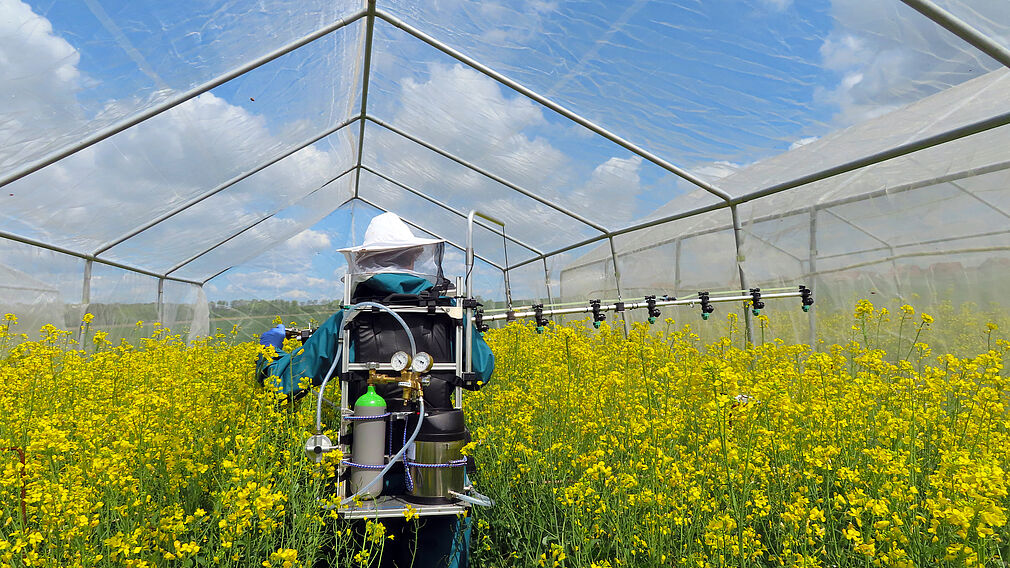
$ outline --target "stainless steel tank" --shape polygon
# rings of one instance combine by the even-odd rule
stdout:
[[[471,438],[465,426],[462,410],[449,410],[431,414],[426,418],[412,448],[409,452],[409,474],[413,483],[407,499],[416,503],[429,504],[449,503],[457,501],[449,491],[463,492],[465,476],[464,457],[460,451]],[[434,465],[440,467],[424,467]]]

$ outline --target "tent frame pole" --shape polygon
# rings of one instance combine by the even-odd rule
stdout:
[[[818,209],[812,206],[809,210],[809,246],[808,267],[811,275],[816,275],[817,243],[817,218]],[[812,351],[817,351],[817,324],[815,310],[808,310],[808,327],[809,333],[808,340]],[[813,281],[808,285],[813,289],[816,294],[817,291]],[[815,279],[815,276],[810,277]]]
[[[371,60],[374,38],[374,29],[376,10],[376,0],[368,0],[366,11],[366,29],[364,41],[364,47],[360,117],[366,117],[370,78]],[[353,197],[358,197],[360,186],[360,175],[363,157],[366,121],[361,120],[359,124],[359,134]]]
[[[161,277],[158,281],[157,296],[157,321],[164,325],[165,321],[164,300],[164,293],[165,279]]]
[[[745,260],[742,230],[737,206],[734,204],[729,207],[731,214],[736,255],[736,265],[738,273],[740,286],[742,290],[748,290],[748,284],[743,264]],[[754,330],[754,325],[751,310],[744,308],[744,316],[747,338],[747,343],[753,343],[755,337]]]
[[[1006,67],[1010,67],[1010,50],[992,39],[964,21],[955,16],[950,12],[929,0],[900,0],[905,4],[960,38]]]

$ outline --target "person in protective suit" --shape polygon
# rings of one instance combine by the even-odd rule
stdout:
[[[442,284],[441,259],[444,241],[417,238],[396,214],[384,213],[370,220],[362,246],[341,249],[348,262],[347,286],[352,286],[351,302],[374,301],[390,304],[422,298],[443,303],[452,302],[447,298],[439,298],[438,289]],[[418,567],[439,566],[463,567],[468,565],[469,518],[461,522],[454,516],[425,518],[411,525],[402,521],[384,521],[396,538],[387,545],[382,565],[403,568],[411,564]],[[287,354],[280,350],[285,336],[283,324],[261,334],[261,344],[274,346],[278,355],[270,361],[261,358],[257,365],[257,374],[261,383],[273,376],[281,392],[295,398],[303,394],[307,381],[316,386],[323,382],[337,352],[339,330],[344,316],[343,309],[329,317],[305,342],[302,349]],[[380,352],[390,351],[391,338],[405,340],[402,328],[383,330],[380,321],[361,313],[352,324],[358,328],[352,333],[351,358],[356,360]],[[407,319],[419,351],[428,351],[438,362],[453,353],[454,331],[451,335],[446,326],[432,325],[432,319],[419,315]],[[424,389],[425,407],[434,411],[452,409],[451,394],[458,382],[456,377],[432,373],[431,383]],[[472,333],[473,370],[479,385],[486,384],[494,370],[494,356],[479,333]],[[384,492],[398,494],[404,491],[402,477],[388,474]],[[355,400],[364,390],[363,376],[350,379],[350,400]]]
[[[416,295],[431,291],[439,282],[433,281],[441,278],[441,247],[444,241],[416,238],[406,224],[394,213],[384,213],[372,219],[366,231],[363,245],[341,250],[347,258],[351,274],[346,285],[353,286],[352,301],[376,300],[403,295]],[[279,355],[271,361],[261,360],[257,367],[260,380],[270,376],[278,377],[280,390],[287,395],[297,394],[301,378],[310,378],[313,385],[320,385],[331,365],[337,349],[338,332],[345,313],[341,310],[330,316],[303,345],[303,352],[295,356],[281,351],[285,331],[282,324],[262,334],[260,341],[263,345],[272,345]],[[481,335],[474,332],[471,348],[473,355],[473,370],[478,381],[486,383],[494,372],[494,357]],[[437,250],[437,254],[429,255],[425,249]],[[424,266],[416,266],[423,255]],[[419,344],[417,350],[425,350]]]

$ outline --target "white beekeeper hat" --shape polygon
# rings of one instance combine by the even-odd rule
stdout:
[[[416,237],[407,225],[396,214],[387,212],[374,217],[370,222],[365,233],[363,245],[338,250],[342,253],[356,253],[368,251],[380,251],[401,248],[431,245],[445,242],[440,239],[429,239]]]

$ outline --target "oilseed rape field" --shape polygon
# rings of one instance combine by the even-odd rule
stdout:
[[[465,396],[478,489],[495,500],[495,507],[471,511],[471,563],[476,566],[616,567],[621,566],[894,566],[1003,566],[1010,553],[1007,519],[1010,440],[1003,358],[1008,348],[997,323],[972,322],[983,347],[970,356],[933,352],[927,343],[944,322],[905,306],[890,312],[864,301],[846,316],[847,341],[810,347],[775,340],[775,320],[760,316],[754,345],[744,342],[740,322],[730,313],[723,338],[704,343],[692,329],[673,320],[630,328],[551,324],[540,334],[532,323],[516,322],[485,336],[497,356],[495,377],[482,391]],[[257,385],[251,373],[260,347],[228,332],[190,344],[162,329],[135,343],[112,344],[100,331],[47,328],[37,342],[19,336],[13,314],[0,323],[0,548],[0,566],[374,566],[395,541],[377,521],[353,528],[319,505],[331,482],[336,455],[319,467],[304,458],[303,445],[312,428],[314,407],[289,407],[283,398]]]

